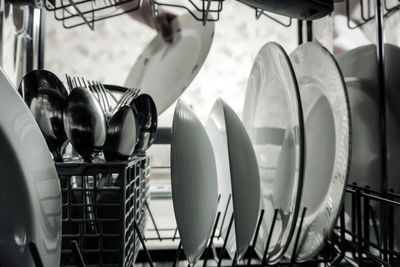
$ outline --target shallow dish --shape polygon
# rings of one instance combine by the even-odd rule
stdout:
[[[235,229],[236,249],[236,259],[241,260],[252,240],[256,226],[260,209],[260,179],[256,156],[249,136],[243,124],[233,110],[223,100],[218,100],[222,106],[224,115],[227,138],[230,171]]]
[[[192,110],[181,101],[178,101],[174,115],[172,129],[171,156],[171,172],[172,196],[175,216],[179,233],[185,254],[190,264],[194,265],[200,258],[207,244],[207,241],[210,237],[216,216],[218,203],[218,194],[217,173],[213,149],[206,132],[203,126]]]
[[[197,74],[206,59],[213,40],[215,26],[213,22],[209,22],[203,27],[202,23],[196,20],[188,13],[178,17],[172,22],[173,40],[172,44],[165,43],[160,33],[152,40],[139,57],[129,73],[125,83],[126,87],[140,88],[142,93],[147,93],[153,98],[159,115],[178,99],[181,94],[185,91]]]
[[[348,177],[350,157],[350,143],[351,123],[348,97],[345,84],[340,70],[333,56],[323,47],[319,43],[313,42],[301,45],[292,53],[290,57],[299,85],[302,104],[305,120],[306,156],[306,161],[301,204],[301,208],[307,208],[300,236],[299,245],[295,256],[298,261],[308,260],[318,253],[323,246],[325,240],[332,231],[340,210]],[[289,257],[293,252],[293,241],[288,251]],[[298,229],[300,220],[298,220],[296,227]]]
[[[217,100],[214,105],[210,113],[206,126],[206,130],[212,144],[216,162],[218,182],[219,195],[218,212],[221,212],[221,218],[219,222],[218,229],[224,241],[229,228],[230,221],[233,215],[232,191],[229,158],[227,135],[223,108],[223,104],[221,100]],[[229,234],[229,238],[226,247],[227,251],[232,260],[234,258],[236,250],[235,231],[235,226],[233,222]]]
[[[352,144],[353,153],[350,171],[349,184],[355,183],[359,186],[368,186],[374,190],[380,191],[382,187],[381,169],[382,163],[380,146],[381,144],[379,110],[379,90],[377,72],[376,45],[366,45],[346,52],[337,57],[338,62],[346,79],[346,83],[349,91],[350,103],[352,113],[353,133],[354,136]],[[400,171],[400,144],[399,140],[400,132],[400,108],[398,104],[400,100],[400,94],[398,85],[400,84],[400,75],[398,75],[398,68],[400,60],[400,48],[390,44],[385,44],[385,83],[387,106],[387,115],[386,119],[387,125],[387,176],[388,188],[396,193],[400,193],[400,181],[397,176]],[[394,244],[395,248],[400,248],[400,231],[394,229]],[[372,202],[371,205],[375,214],[379,213],[379,207]],[[400,220],[400,213],[395,209],[394,216],[394,220]],[[350,207],[346,206],[346,212],[350,214]],[[349,198],[345,203],[352,203]],[[378,218],[376,223],[380,223]]]
[[[250,135],[257,157],[262,186],[262,202],[261,207],[264,211],[263,222],[257,239],[256,252],[261,260],[264,256],[264,253],[276,209],[278,211],[274,231],[271,235],[266,261],[271,264],[279,261],[284,255],[293,235],[298,214],[303,180],[304,166],[304,132],[302,111],[299,90],[292,66],[287,55],[281,46],[272,42],[264,45],[258,53],[251,71],[248,82],[244,110],[244,123]]]

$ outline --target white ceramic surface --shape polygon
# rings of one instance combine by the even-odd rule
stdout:
[[[296,255],[297,260],[302,261],[309,259],[318,253],[323,246],[325,238],[331,233],[336,222],[343,198],[345,186],[347,182],[350,154],[350,113],[344,80],[336,62],[332,55],[317,42],[302,44],[290,56],[299,84],[302,103],[305,116],[306,158],[306,163],[301,204],[301,208],[306,207],[307,211],[301,232],[299,245]],[[289,257],[293,251],[293,241],[288,252]],[[298,220],[297,227],[300,225]]]
[[[233,110],[224,101],[219,100],[222,104],[223,108],[227,137],[232,194],[234,215],[236,243],[237,249],[236,253],[237,260],[240,260],[243,256],[251,242],[255,229],[257,223],[260,205],[260,179],[256,156],[249,136],[243,124]]]
[[[354,136],[352,144],[353,153],[350,171],[349,183],[356,183],[360,186],[368,186],[376,191],[382,189],[381,178],[381,164],[379,110],[379,88],[377,80],[376,49],[375,45],[367,45],[349,51],[337,57],[338,62],[342,70],[345,77],[349,93],[352,115],[353,133]],[[400,171],[400,143],[399,139],[400,133],[400,109],[399,105],[400,97],[399,87],[400,81],[399,69],[400,55],[400,48],[386,43],[385,48],[385,80],[387,99],[387,142],[388,158],[387,162],[388,182],[388,187],[398,194],[400,191],[400,181],[397,176]],[[400,231],[395,228],[394,231],[396,249],[400,247]],[[395,211],[395,220],[399,220],[400,216],[399,212]],[[372,203],[374,211],[378,213],[378,207]],[[350,213],[349,208],[346,213]]]
[[[218,208],[218,212],[221,212],[220,220],[217,228],[220,232],[221,236],[224,241],[229,227],[230,220],[233,214],[232,192],[228,145],[225,121],[222,101],[219,98],[215,103],[210,113],[206,126],[206,130],[212,144],[215,156],[218,180],[219,199]],[[236,251],[235,230],[234,222],[231,227],[226,249],[232,260],[233,259]]]
[[[184,251],[186,256],[191,264],[195,264],[203,253],[212,230],[217,212],[218,198],[217,172],[213,149],[211,143],[203,126],[192,110],[181,101],[178,101],[175,111],[172,129],[171,158],[171,172],[172,194],[175,216]]]
[[[400,171],[400,167],[398,163],[400,160],[400,144],[398,136],[400,121],[400,105],[398,104],[400,99],[400,92],[399,88],[400,80],[399,70],[400,54],[400,47],[388,44],[385,44],[385,79],[388,110],[393,114],[393,118],[387,120],[388,141],[388,185],[398,193],[400,192],[400,180],[397,178]],[[339,64],[345,77],[361,79],[368,83],[363,91],[372,97],[378,106],[379,94],[377,72],[376,53],[376,49],[375,45],[367,45],[349,51],[337,57],[338,64]],[[360,182],[361,178],[365,183],[369,183],[373,186],[377,182],[373,182],[374,178],[361,177],[355,173],[363,172],[359,169],[352,172],[358,176],[351,176]],[[374,136],[378,142],[379,135]],[[380,189],[378,187],[371,187],[374,189]]]
[[[266,43],[258,53],[249,77],[244,108],[244,123],[249,133],[256,153],[263,191],[261,207],[264,211],[263,222],[257,239],[256,252],[261,259],[264,255],[265,247],[269,238],[275,210],[279,210],[268,250],[267,263],[274,263],[282,259],[294,232],[296,219],[298,215],[303,177],[304,163],[300,160],[304,158],[303,121],[299,90],[292,66],[287,55],[281,46],[275,43]]]
[[[0,178],[1,182],[0,191],[0,266],[35,267],[27,244],[31,241],[35,242],[44,265],[45,266],[59,266],[61,247],[61,194],[59,180],[51,156],[44,139],[33,117],[23,101],[20,97],[8,78],[0,67],[0,97],[1,101],[0,110]]]
[[[154,100],[159,114],[165,111],[169,106],[175,102],[178,98],[186,89],[195,77],[206,59],[213,40],[215,24],[213,22],[209,22],[203,27],[201,22],[197,21],[188,13],[178,17],[172,22],[173,38],[173,44],[166,43],[159,34],[152,40],[139,57],[129,73],[125,83],[126,87],[140,88],[142,93],[146,93],[152,96]]]

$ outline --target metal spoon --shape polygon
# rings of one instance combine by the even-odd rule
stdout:
[[[107,137],[106,142],[104,148],[104,154],[105,158],[109,161],[116,160],[127,160],[132,154],[134,150],[138,140],[138,126],[135,111],[129,106],[123,106],[114,114],[109,122],[107,133]]]
[[[63,107],[65,99],[57,92],[51,89],[44,88],[39,90],[37,97],[32,99],[31,103],[29,107],[44,136],[48,146],[53,155],[54,160],[57,162],[62,162],[63,160],[61,153],[61,148],[67,139],[64,129],[63,122]]]
[[[81,87],[76,87],[70,94],[66,100],[63,117],[64,121],[64,128],[67,136],[73,147],[82,157],[85,161],[90,162],[101,150],[105,142],[106,136],[106,121],[102,110],[98,102],[93,95],[88,89]]]
[[[88,89],[81,87],[76,87],[67,98],[64,110],[64,128],[67,136],[72,146],[82,157],[87,162],[91,162],[96,155],[100,152],[105,142],[106,136],[106,123],[104,115],[97,101]],[[83,176],[82,186],[84,197],[83,201],[86,208],[87,216],[91,222],[90,224],[90,228],[92,232],[96,233],[96,228],[94,224],[94,215],[92,205],[92,198],[91,193],[86,189],[89,189],[89,177]]]
[[[134,152],[142,152],[149,148],[153,143],[156,137],[158,120],[156,106],[151,96],[147,94],[142,94],[133,100],[131,105],[134,106],[137,112],[137,115],[139,127],[139,140],[135,148]]]
[[[58,78],[55,74],[45,70],[35,70],[26,74],[21,81],[18,88],[18,92],[19,92],[30,109],[44,136],[50,151],[53,155],[54,161],[63,161],[60,150],[67,139],[64,129],[62,112],[64,103],[68,93],[62,82]]]

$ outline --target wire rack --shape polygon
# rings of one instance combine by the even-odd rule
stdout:
[[[138,10],[141,6],[143,0],[49,0],[46,4],[46,9],[53,12],[56,20],[61,21],[64,27],[68,29],[83,25],[87,25],[93,31],[95,27],[95,22],[118,16],[120,15]]]
[[[62,226],[63,230],[62,237],[61,266],[133,266],[140,246],[140,233],[144,231],[147,220],[147,213],[145,207],[148,197],[149,185],[149,161],[144,157],[135,157],[128,161],[108,163],[101,162],[87,163],[74,162],[56,163],[56,167],[60,178],[62,197]],[[88,181],[87,186],[84,181]]]
[[[306,262],[297,262],[295,257],[285,259],[273,266],[291,266],[295,265],[310,266],[321,264],[325,266],[337,266],[344,262],[361,266],[397,266],[400,262],[400,244],[397,243],[395,226],[396,216],[400,216],[400,195],[392,193],[384,193],[371,190],[367,187],[363,188],[354,184],[347,187],[345,199],[337,225],[330,237],[326,240],[324,249],[314,258]],[[201,258],[203,266],[272,266],[267,264],[269,244],[273,233],[277,213],[267,215],[261,210],[254,238],[243,260],[239,262],[234,259],[229,259],[226,251],[227,237],[223,238],[217,233],[222,231],[218,227],[219,220],[225,219],[226,212],[218,213],[213,229],[212,238]],[[178,262],[186,260],[182,250],[182,246],[180,242],[176,249],[161,251],[142,250],[138,257],[138,262],[146,262],[152,267],[156,261],[167,261],[172,262],[172,266],[176,266]],[[155,222],[148,206],[153,227],[146,230],[146,234],[153,237],[144,237],[146,241],[155,240],[164,241],[168,240],[172,241],[179,240],[178,229],[159,228]],[[258,258],[254,250],[263,216],[273,216],[274,219],[272,223],[263,258]],[[303,207],[299,221],[299,226],[294,239],[294,253],[297,249],[304,217],[308,209]],[[384,238],[384,228],[391,234]],[[234,219],[230,218],[230,226]],[[229,227],[226,234],[230,234]]]
[[[165,6],[170,8],[174,8],[183,9],[190,13],[196,20],[201,21],[205,25],[209,21],[218,21],[220,18],[220,14],[222,10],[223,6],[224,0],[150,0],[152,7],[153,11],[153,15],[158,15],[159,6]]]

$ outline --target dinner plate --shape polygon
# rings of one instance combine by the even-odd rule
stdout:
[[[191,109],[181,101],[178,101],[174,115],[172,129],[171,156],[171,171],[172,197],[175,215],[176,220],[184,252],[190,264],[194,265],[201,256],[205,248],[213,227],[217,212],[218,198],[217,172],[213,149],[204,127]]]
[[[399,68],[400,56],[400,48],[390,44],[385,44],[385,80],[387,100],[387,104],[388,108],[393,115],[393,119],[387,119],[387,126],[388,133],[387,140],[388,158],[387,162],[388,170],[388,184],[389,188],[394,189],[398,194],[400,191],[400,180],[397,178],[400,171],[400,167],[398,163],[400,159],[400,143],[398,137],[394,132],[398,132],[400,121],[400,105],[397,104],[400,99],[400,91],[398,90],[400,82]],[[339,64],[345,77],[357,78],[367,81],[373,88],[369,92],[378,106],[379,92],[377,72],[376,45],[367,45],[349,51],[337,57],[338,64]],[[377,179],[370,176],[371,189],[380,190],[380,188],[372,186],[375,182],[372,180]],[[378,142],[379,134],[375,137]],[[364,91],[368,91],[367,87]]]
[[[381,180],[381,164],[379,110],[379,90],[377,73],[376,49],[375,45],[367,45],[349,51],[337,57],[338,62],[346,78],[350,99],[352,114],[353,128],[354,136],[352,146],[354,153],[351,164],[351,173],[349,183],[355,183],[361,187],[368,186],[372,189],[380,191],[382,187]],[[400,100],[400,93],[398,89],[400,82],[400,77],[398,74],[398,62],[400,62],[400,48],[389,44],[385,44],[385,80],[387,100],[387,161],[388,187],[398,194],[400,191],[400,180],[398,179],[400,155],[400,143],[398,138],[400,135],[400,108],[398,104]],[[395,229],[394,234],[394,247],[400,248],[400,231]],[[349,206],[352,200],[348,199],[346,207],[347,212],[350,216],[351,211]],[[371,203],[374,213],[378,214],[379,210],[378,206]],[[400,219],[400,214],[395,210],[394,216],[396,221]],[[379,217],[376,222],[379,224]]]
[[[2,69],[0,67],[0,82],[1,86],[0,95],[2,102],[0,106],[0,178],[1,182],[0,191],[0,212],[1,216],[0,223],[0,266],[35,267],[29,248],[30,241],[35,243],[44,266],[59,266],[61,251],[61,194],[59,181],[50,152],[42,135],[31,113]]]
[[[317,42],[312,42],[301,45],[291,54],[290,58],[299,84],[301,99],[305,117],[306,161],[301,206],[307,208],[300,234],[299,246],[296,252],[293,251],[294,238],[288,251],[289,257],[293,253],[298,261],[308,260],[318,253],[323,246],[326,238],[330,235],[336,222],[341,206],[347,181],[350,158],[350,140],[351,126],[349,103],[345,84],[340,70],[333,56]],[[300,219],[296,226],[298,231],[300,224]]]
[[[244,111],[244,122],[251,137],[252,143],[255,149],[262,183],[262,202],[261,207],[264,211],[262,226],[259,233],[255,249],[259,257],[263,259],[273,220],[275,210],[277,210],[277,217],[266,256],[267,262],[272,264],[278,262],[284,255],[293,235],[298,214],[303,180],[304,164],[304,133],[302,111],[298,86],[292,66],[287,55],[281,46],[272,42],[264,45],[258,53],[251,71],[247,87]]]
[[[260,179],[256,156],[249,136],[243,124],[231,107],[226,104],[223,100],[218,100],[222,106],[224,116],[228,148],[228,153],[232,191],[236,244],[236,259],[241,260],[252,240],[257,222],[259,213],[260,201]]]
[[[354,182],[361,186],[369,186],[376,189],[380,187],[381,178],[379,180],[381,164],[380,155],[379,110],[378,104],[375,98],[376,97],[377,89],[371,81],[362,79],[349,77],[345,79],[350,102],[352,125],[352,150],[349,183],[351,184]]]
[[[147,93],[154,99],[159,115],[163,112],[172,104],[176,101],[181,94],[185,91],[197,74],[206,59],[213,40],[215,26],[213,22],[207,22],[206,27],[196,20],[188,13],[179,16],[172,22],[173,40],[172,44],[166,43],[162,38],[160,33],[152,40],[139,57],[129,73],[125,83],[126,87],[140,88],[142,93]]]
[[[221,218],[218,225],[218,229],[223,240],[225,240],[228,231],[231,218],[233,214],[232,193],[231,178],[229,160],[229,156],[227,136],[224,113],[222,100],[218,99],[212,108],[206,126],[206,130],[212,145],[215,157],[216,163],[218,186],[219,201],[218,206],[218,210],[221,214]],[[226,249],[231,259],[233,259],[236,251],[235,228],[234,223],[233,223],[230,230],[227,242]]]

